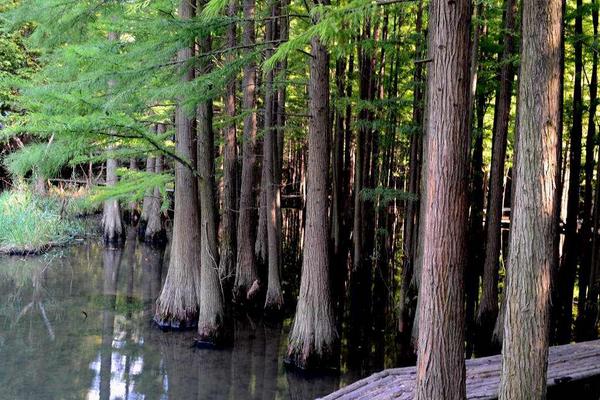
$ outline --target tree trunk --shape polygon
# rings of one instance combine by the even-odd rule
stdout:
[[[206,345],[212,345],[219,344],[224,338],[224,302],[221,283],[219,276],[219,262],[217,225],[218,215],[215,190],[214,157],[215,152],[213,124],[213,109],[212,98],[200,103],[197,110],[197,121],[198,143],[197,160],[199,175],[198,185],[200,201],[200,234],[201,238],[200,247],[201,278],[200,283],[200,300],[197,344]],[[209,53],[211,49],[211,38],[208,34],[199,38],[199,45],[201,53]],[[199,74],[208,74],[212,68],[205,58],[199,68]],[[199,0],[197,4],[199,9],[204,6],[206,0]]]
[[[555,308],[556,324],[555,338],[558,343],[568,343],[571,338],[571,334],[573,303],[573,295],[578,259],[579,242],[578,231],[580,174],[581,170],[583,101],[582,96],[582,69],[583,65],[582,56],[582,0],[577,0],[577,9],[575,21],[575,72],[573,102],[573,123],[570,134],[569,173],[569,179],[566,230],[561,263],[558,275],[558,279],[556,288],[558,301]]]
[[[229,122],[223,131],[224,140],[223,153],[223,187],[222,196],[223,212],[220,237],[221,245],[221,254],[219,268],[219,275],[226,288],[230,288],[230,282],[232,282],[235,270],[236,250],[237,172],[237,152],[236,125],[234,119],[236,115],[236,80],[234,76],[227,84],[227,90],[224,100],[225,112]],[[231,49],[237,45],[236,23],[230,22],[227,32],[227,46]],[[233,19],[237,17],[238,0],[230,0],[226,16]],[[227,61],[232,64],[235,60],[235,53],[231,52],[227,57]]]
[[[600,185],[597,185],[593,203],[593,213],[592,209],[592,184],[594,169],[594,150],[596,138],[596,132],[595,119],[597,107],[598,65],[598,53],[592,49],[593,56],[592,75],[590,85],[590,100],[588,120],[588,127],[586,145],[586,174],[584,204],[584,211],[582,231],[582,241],[585,247],[581,268],[579,284],[580,292],[578,306],[577,340],[590,340],[598,336],[596,325],[598,314],[597,302],[599,290],[598,286],[600,269],[596,265],[598,261],[598,214],[600,210]],[[594,43],[598,41],[598,11],[595,0],[593,0],[592,17],[593,21]],[[585,294],[582,297],[582,287]],[[600,168],[600,162],[597,167]]]
[[[492,341],[492,333],[498,313],[498,275],[501,246],[501,227],[504,171],[514,75],[514,67],[510,61],[514,53],[515,20],[517,4],[515,0],[505,0],[504,24],[505,32],[502,39],[503,43],[503,50],[499,57],[499,61],[502,66],[499,72],[499,84],[496,94],[492,146],[492,156],[485,230],[486,239],[481,298],[477,312],[476,327],[477,336],[476,353],[481,356],[489,355],[493,352]]]
[[[148,188],[145,193],[144,198],[142,204],[142,211],[139,218],[138,227],[138,233],[140,238],[144,238],[145,234],[145,230],[148,222],[150,209],[152,201],[154,194],[154,188]],[[155,168],[156,156],[151,155],[146,158],[146,173],[151,174],[155,172]],[[153,129],[154,132],[158,131],[156,125]]]
[[[156,187],[152,189],[153,193],[150,199],[148,215],[148,222],[147,222],[144,234],[144,241],[149,244],[156,246],[163,246],[167,240],[165,228],[163,222],[163,218],[161,210],[162,200],[162,194],[157,186]],[[162,174],[163,170],[164,157],[161,155],[156,155],[154,163],[154,173],[158,174]],[[157,127],[157,132],[159,135],[165,133],[166,129],[164,124],[160,123]]]
[[[403,260],[400,292],[398,329],[403,338],[406,347],[409,343],[412,330],[411,324],[413,320],[414,307],[411,303],[410,292],[415,266],[418,225],[420,184],[423,141],[423,124],[424,90],[423,63],[416,63],[413,76],[414,90],[412,117],[412,125],[414,129],[410,139],[408,176],[408,192],[414,195],[414,199],[409,199],[404,202],[405,212],[403,235]],[[422,59],[424,46],[423,21],[423,0],[419,0],[415,28],[418,39],[415,59]]]
[[[337,334],[330,290],[328,240],[328,195],[329,151],[328,147],[329,89],[329,57],[326,49],[317,36],[311,39],[310,75],[309,82],[309,110],[311,117],[309,121],[308,156],[308,179],[306,211],[306,229],[300,290],[296,313],[289,340],[288,355],[290,362],[302,368],[320,367],[332,361]]]
[[[157,304],[154,320],[158,325],[165,328],[182,329],[197,326],[200,290],[200,224],[197,180],[190,168],[180,162],[175,162],[175,196],[173,229],[169,265],[167,276]],[[177,154],[192,165],[196,165],[196,143],[193,130],[193,120],[187,116],[182,105],[178,104],[176,108],[175,122],[176,130],[176,150]],[[181,0],[179,8],[179,16],[184,21],[190,20],[193,16],[194,5],[191,0]],[[177,60],[184,65],[192,56],[192,47],[185,47],[178,51]],[[183,82],[190,82],[193,78],[193,70],[187,66],[182,78]]]
[[[278,143],[276,123],[276,116],[277,100],[273,85],[274,70],[267,71],[265,94],[265,131],[263,161],[267,179],[266,186],[266,214],[268,249],[267,257],[268,273],[268,284],[264,309],[270,313],[277,313],[283,309],[283,296],[280,277],[281,265],[281,237],[280,184],[277,171]],[[269,41],[273,41],[277,36],[277,18],[279,14],[279,6],[275,0],[270,3],[272,19],[267,24],[265,37]],[[265,57],[269,58],[273,53],[273,48],[268,48]]]
[[[118,200],[114,199],[109,199],[104,201],[102,222],[104,243],[108,245],[116,245],[123,241],[124,236],[124,232]],[[106,162],[106,186],[115,186],[118,180],[117,174],[118,161],[110,156],[114,149],[112,145],[109,145],[107,151],[109,155]],[[114,32],[108,32],[108,41],[118,41],[118,34]],[[115,81],[109,80],[108,84],[109,92],[115,84]]]
[[[255,61],[250,61],[244,66],[243,77],[243,110],[247,113],[244,119],[243,138],[243,154],[240,199],[240,206],[237,235],[237,250],[236,273],[234,288],[234,295],[237,302],[244,302],[252,300],[258,289],[259,284],[254,253],[254,233],[252,228],[254,224],[254,210],[255,204],[253,192],[254,184],[254,170],[256,162],[256,156],[255,152],[257,124],[256,113],[256,100],[255,96],[256,86],[256,65]],[[249,48],[255,45],[255,28],[254,24],[255,8],[255,0],[243,0],[243,7],[244,20],[243,25],[242,45]],[[253,50],[247,49],[248,54]]]
[[[470,19],[469,2],[465,0],[451,2],[432,0],[430,4],[429,21],[429,57],[433,60],[429,63],[426,141],[425,195],[420,207],[424,208],[423,230],[419,238],[422,242],[422,266],[418,305],[419,309],[418,350],[416,385],[416,399],[448,399],[457,400],[465,398],[464,328],[464,269],[466,261],[468,213],[468,190],[467,186],[469,145],[467,130],[467,115],[469,95],[469,23]]]
[[[552,274],[555,261],[555,238],[557,207],[556,194],[559,159],[559,137],[561,33],[562,15],[560,0],[523,0],[522,38],[517,130],[515,151],[512,218],[507,273],[506,302],[502,362],[502,371],[499,394],[499,400],[544,399],[546,392],[546,376],[548,352],[550,293]]]

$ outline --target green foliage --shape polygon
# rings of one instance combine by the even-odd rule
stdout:
[[[0,194],[0,243],[0,252],[32,253],[41,251],[53,245],[62,245],[81,233],[81,227],[78,222],[64,216],[65,206],[65,201],[50,197],[46,198],[35,197],[28,189],[20,188]]]

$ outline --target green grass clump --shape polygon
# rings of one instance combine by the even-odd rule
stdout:
[[[0,194],[0,253],[24,254],[41,252],[53,246],[64,244],[82,232],[81,224],[66,215],[64,199],[49,197],[42,198],[34,195],[27,189],[14,189]]]

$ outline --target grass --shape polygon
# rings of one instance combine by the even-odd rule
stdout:
[[[0,194],[0,253],[17,254],[30,254],[43,252],[51,247],[65,244],[82,233],[83,225],[78,221],[71,217],[66,207],[67,201],[58,197],[50,196],[42,198],[34,195],[27,189],[16,188]]]

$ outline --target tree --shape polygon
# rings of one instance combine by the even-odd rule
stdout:
[[[555,197],[557,189],[559,138],[561,33],[562,9],[560,0],[524,0],[522,13],[523,29],[521,53],[516,151],[514,165],[514,201],[512,205],[512,222],[507,273],[506,304],[503,342],[502,369],[499,398],[510,400],[544,398],[546,393],[546,373],[548,353],[550,292],[552,273],[555,263],[555,246],[556,218],[558,210]]]
[[[300,289],[296,312],[289,338],[288,357],[293,364],[302,368],[320,367],[330,362],[335,351],[337,336],[329,278],[328,219],[328,198],[327,193],[329,165],[328,131],[329,123],[329,56],[326,48],[318,37],[314,36],[311,40],[311,50],[309,88],[309,110],[311,117],[309,121],[306,220],[306,228]]]
[[[422,242],[421,271],[418,306],[419,320],[416,389],[416,399],[465,399],[464,330],[464,270],[466,259],[468,205],[467,186],[469,139],[466,134],[469,94],[469,1],[446,2],[434,0],[430,3],[429,16],[429,59],[427,100],[424,192],[421,207],[424,218],[420,221],[423,233],[418,236]]]
[[[515,44],[515,32],[516,0],[505,0],[504,24],[505,32],[502,38],[502,52],[498,55],[501,66],[499,73],[499,82],[496,94],[492,146],[492,156],[485,228],[485,254],[483,266],[482,291],[476,318],[477,327],[476,328],[478,340],[476,351],[478,355],[486,355],[492,352],[491,342],[492,333],[498,312],[498,276],[501,242],[501,229],[504,169],[505,164],[514,72],[512,60]]]
[[[255,152],[257,123],[256,114],[256,65],[251,48],[255,43],[256,34],[254,21],[255,11],[255,0],[243,0],[243,7],[244,21],[242,25],[242,45],[247,48],[245,55],[250,58],[243,69],[243,109],[246,113],[243,130],[243,153],[240,196],[240,206],[238,222],[236,274],[234,286],[234,296],[239,303],[251,300],[256,293],[259,285],[253,246],[254,242],[253,226],[254,210],[255,205],[253,192],[256,158]]]
[[[175,163],[175,196],[173,230],[168,273],[162,290],[157,302],[157,307],[154,319],[159,326],[169,328],[189,328],[197,325],[200,290],[200,223],[197,180],[189,165],[195,165],[196,155],[196,144],[194,136],[193,121],[187,114],[182,104],[177,104],[175,117],[176,135],[176,153],[190,164],[186,165],[180,161]],[[193,80],[194,72],[185,62],[191,58],[193,53],[192,47],[188,46],[178,50],[177,59],[183,65],[184,71],[181,79],[184,83]],[[181,0],[178,12],[182,21],[190,20],[193,16],[194,6],[191,0]]]
[[[580,184],[582,145],[582,125],[583,113],[582,80],[583,58],[582,51],[583,30],[582,23],[582,10],[583,4],[582,0],[577,0],[577,7],[575,19],[575,70],[573,94],[573,117],[570,135],[569,170],[569,176],[566,230],[561,262],[556,288],[556,302],[553,310],[556,315],[556,330],[553,335],[558,343],[568,343],[571,338],[572,315],[573,309],[573,292],[578,262],[579,238],[578,226],[580,195]]]
[[[201,275],[200,282],[200,301],[197,342],[216,344],[222,338],[224,327],[224,309],[221,283],[219,277],[219,260],[217,236],[217,216],[214,173],[214,137],[212,116],[213,112],[212,98],[200,103],[197,110],[197,120],[198,142],[197,162],[199,173],[199,191],[201,215],[200,233],[201,239],[200,248]],[[211,39],[210,34],[199,38],[200,51],[205,54],[211,51]],[[204,59],[200,65],[199,74],[208,74],[212,66]],[[198,1],[198,7],[203,6],[204,0]]]
[[[121,242],[124,236],[123,224],[121,218],[121,213],[119,203],[117,199],[107,199],[104,203],[102,222],[104,234],[103,235],[105,243],[113,245]],[[117,175],[118,161],[110,155],[114,147],[110,145],[107,151],[109,156],[106,162],[106,185],[110,187],[116,185],[118,179]],[[118,40],[118,34],[114,32],[109,32],[108,36],[108,40],[113,42]],[[114,80],[109,80],[108,84],[109,90],[116,85],[115,84]]]

